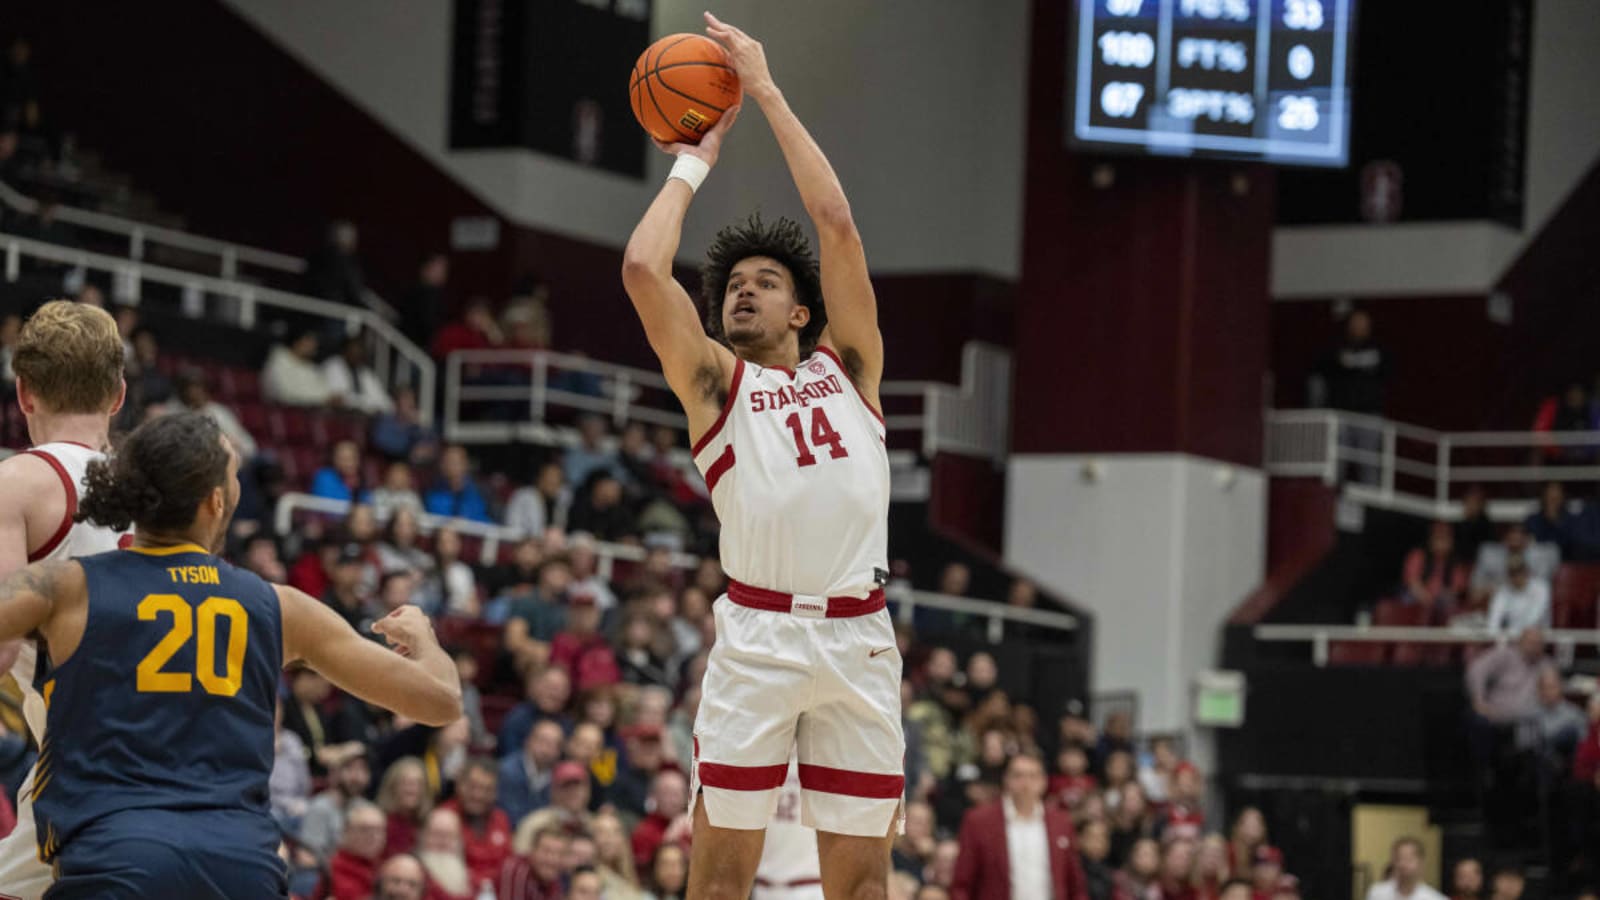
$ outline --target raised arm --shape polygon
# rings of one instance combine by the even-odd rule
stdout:
[[[726,48],[746,93],[759,104],[771,127],[786,160],[803,203],[819,237],[822,292],[829,322],[820,340],[837,351],[853,381],[875,407],[881,409],[878,395],[883,369],[883,344],[878,322],[875,295],[868,273],[864,248],[841,183],[821,149],[791,109],[770,75],[762,45],[744,32],[706,13],[707,33]]]
[[[462,716],[460,680],[453,662],[440,646],[426,617],[416,607],[406,606],[374,624],[374,630],[384,635],[395,648],[391,651],[361,636],[330,608],[295,588],[275,585],[282,613],[285,662],[303,661],[336,686],[362,699],[427,725],[444,726]]]
[[[644,326],[649,343],[660,360],[665,377],[687,412],[692,437],[704,432],[715,419],[735,363],[730,351],[707,336],[693,300],[673,276],[673,263],[679,247],[683,223],[698,184],[691,184],[688,178],[703,177],[715,163],[722,143],[739,110],[734,106],[696,145],[656,143],[659,148],[679,158],[679,163],[634,230],[625,249],[622,276],[624,286]]]

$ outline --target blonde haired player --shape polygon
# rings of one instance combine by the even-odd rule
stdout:
[[[720,556],[731,586],[714,607],[717,636],[708,664],[696,725],[691,783],[694,834],[687,897],[748,897],[793,746],[797,755],[801,822],[816,829],[822,887],[829,898],[877,898],[887,890],[890,843],[904,786],[900,698],[901,661],[884,601],[889,475],[879,397],[883,348],[863,247],[842,188],[827,160],[774,85],[760,43],[707,13],[707,33],[724,46],[749,98],[765,112],[820,241],[820,267],[797,224],[754,219],[721,231],[710,249],[703,284],[705,324],[671,270],[693,193],[712,168],[738,110],[729,110],[698,145],[662,145],[677,157],[672,174],[636,228],[625,251],[623,280],[669,383],[688,415],[694,455],[722,524]]]
[[[113,318],[102,309],[59,299],[42,305],[23,325],[13,357],[18,404],[27,422],[32,447],[0,463],[0,578],[33,562],[87,556],[118,548],[123,533],[75,521],[81,482],[89,462],[103,457],[113,415],[120,409],[124,396],[124,347]],[[39,861],[31,798],[36,771],[30,770],[18,791],[17,827],[0,842],[0,898],[38,900],[54,881],[50,869]],[[33,684],[38,651],[34,641],[22,640],[0,646],[0,665],[9,670],[23,693],[23,715],[36,742],[43,742],[46,705]]]

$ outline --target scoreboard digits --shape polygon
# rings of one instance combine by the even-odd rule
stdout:
[[[1076,27],[1069,116],[1071,141],[1085,146],[1137,148],[1163,154],[1220,156],[1276,160],[1305,165],[1343,166],[1347,160],[1350,91],[1348,81],[1349,36],[1354,0],[1076,0]]]

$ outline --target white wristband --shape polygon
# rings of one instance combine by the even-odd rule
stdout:
[[[669,179],[677,178],[689,185],[692,191],[697,191],[709,173],[711,166],[700,158],[689,153],[679,153],[669,175]]]

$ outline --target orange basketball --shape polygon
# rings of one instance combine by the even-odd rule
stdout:
[[[740,82],[722,47],[709,37],[684,33],[666,36],[655,42],[639,57],[630,76],[629,93],[634,115],[649,134],[661,141],[697,144],[702,137],[740,97]]]

